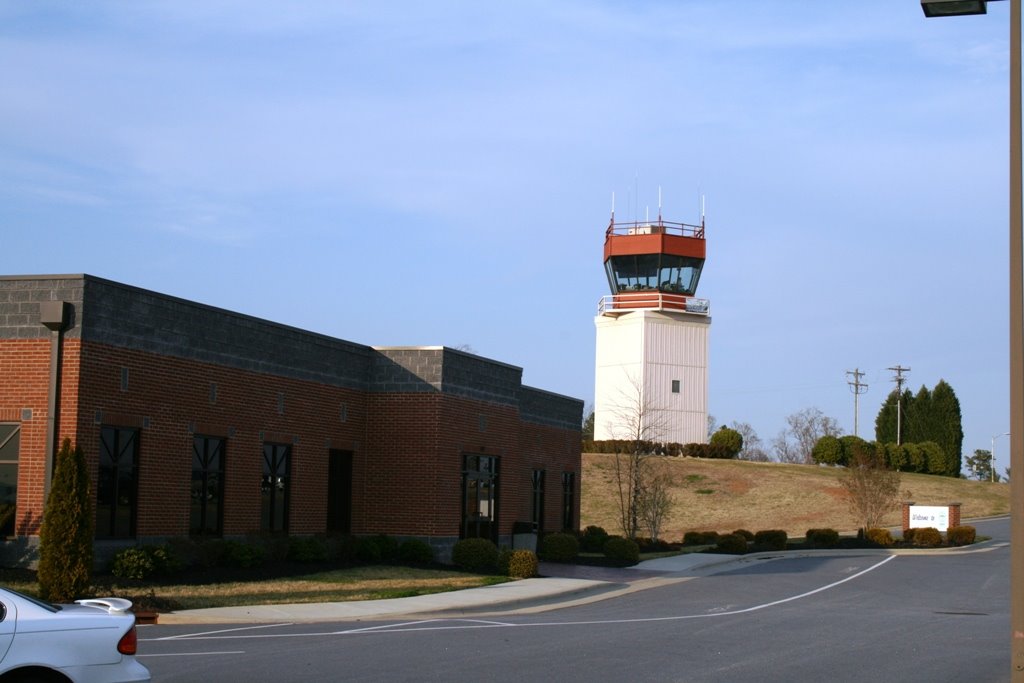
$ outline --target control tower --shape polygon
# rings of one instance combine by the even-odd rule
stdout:
[[[703,443],[707,441],[708,334],[711,322],[709,301],[695,296],[706,253],[703,216],[699,226],[664,221],[616,223],[613,212],[604,242],[604,264],[612,294],[601,298],[596,319],[595,440],[638,439],[670,443]]]

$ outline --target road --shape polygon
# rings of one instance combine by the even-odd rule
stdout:
[[[979,533],[993,538],[980,551],[963,554],[792,558],[767,560],[732,570],[596,602],[537,613],[489,615],[445,619],[247,626],[141,626],[139,650],[155,681],[473,681],[683,681],[687,682],[764,681],[1008,681],[1009,673],[1009,520],[976,522]]]

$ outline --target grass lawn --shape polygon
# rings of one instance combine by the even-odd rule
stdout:
[[[233,572],[233,576],[205,576],[198,572],[188,580],[130,581],[106,575],[98,575],[92,588],[93,596],[116,596],[130,598],[139,609],[160,611],[267,604],[334,602],[408,597],[497,584],[509,581],[507,577],[475,574],[445,569],[376,565],[337,569],[308,569],[306,573],[294,566],[261,569],[248,572]],[[21,570],[0,570],[0,581],[5,586],[30,595],[38,595],[38,586],[33,572]]]

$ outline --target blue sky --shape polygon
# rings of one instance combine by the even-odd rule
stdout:
[[[0,272],[10,275],[83,272],[371,345],[467,345],[478,354],[521,366],[530,385],[593,401],[595,304],[607,291],[601,251],[614,191],[618,219],[655,214],[661,186],[666,220],[696,223],[705,194],[708,256],[698,293],[712,300],[710,410],[720,423],[747,421],[768,442],[792,412],[815,406],[853,432],[853,400],[844,372],[859,366],[870,389],[861,397],[860,434],[872,437],[874,415],[893,385],[888,366],[907,366],[912,390],[947,379],[961,399],[967,454],[1008,429],[1007,275],[1008,3],[992,3],[988,16],[925,20],[916,0],[868,0],[856,3],[773,0],[610,2],[274,2],[0,2]],[[1000,472],[1007,463],[1007,439],[997,443]]]

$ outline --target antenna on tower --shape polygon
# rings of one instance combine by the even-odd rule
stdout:
[[[616,192],[612,191],[611,196],[611,215],[612,223],[614,223],[615,207],[615,193]]]
[[[661,225],[662,221],[662,188],[659,184],[658,193],[658,224]]]

